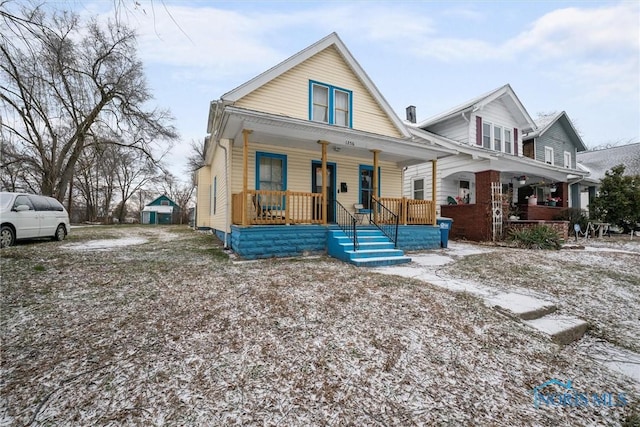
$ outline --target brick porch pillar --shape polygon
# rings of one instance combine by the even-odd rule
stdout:
[[[476,189],[476,204],[491,204],[491,182],[500,182],[500,172],[493,170],[484,171],[475,173]]]
[[[567,182],[563,182],[559,184],[561,185],[557,185],[559,193],[561,193],[556,197],[561,197],[561,201],[559,205],[560,206],[564,208],[568,208],[569,206],[569,185]]]
[[[491,225],[492,221],[491,210],[491,182],[500,182],[500,172],[493,170],[484,171],[475,173],[477,216],[478,222],[477,224],[482,240],[491,240]]]

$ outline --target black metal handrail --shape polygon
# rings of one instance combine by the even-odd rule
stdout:
[[[356,226],[357,220],[341,203],[336,200],[334,200],[336,208],[335,211],[336,221],[338,225],[341,229],[353,243],[353,248],[356,252],[358,248],[357,230]]]
[[[370,205],[371,208],[370,213],[370,223],[374,224],[377,228],[391,240],[397,249],[397,240],[399,220],[399,216],[390,210],[378,200],[372,197]]]

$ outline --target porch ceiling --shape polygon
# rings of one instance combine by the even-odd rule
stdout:
[[[330,143],[329,149],[338,152],[344,156],[371,157],[371,150],[380,150],[379,159],[396,163],[400,165],[408,165],[417,164],[454,154],[455,150],[445,149],[422,142],[412,141],[408,139],[388,137],[369,133],[348,128],[344,128],[287,117],[278,116],[246,110],[234,107],[227,107],[227,118],[220,137],[234,140],[234,145],[243,144],[242,130],[247,129],[253,131],[249,138],[252,143],[275,145],[285,148],[302,148],[316,151],[320,149],[316,141],[323,140]]]
[[[581,179],[587,173],[580,171],[563,168],[546,164],[527,158],[498,154],[491,154],[481,158],[475,158],[470,155],[464,154],[468,160],[455,168],[449,169],[447,175],[442,178],[457,177],[459,174],[472,175],[477,172],[489,170],[495,170],[500,172],[504,177],[525,175],[532,180],[542,180],[560,182],[567,182]]]

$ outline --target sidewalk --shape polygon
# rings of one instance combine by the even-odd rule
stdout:
[[[456,279],[444,273],[440,267],[453,262],[458,258],[473,255],[492,252],[493,248],[449,241],[449,248],[414,254],[410,254],[413,262],[399,266],[380,267],[373,271],[382,274],[395,275],[419,280],[456,292],[466,292],[482,299],[486,305],[497,310],[510,318],[524,323],[548,336],[554,342],[560,345],[565,345],[581,339],[587,329],[589,319],[582,319],[557,312],[558,299],[523,287],[508,291],[473,281]],[[577,345],[588,356],[610,368],[631,377],[640,385],[640,355],[605,342],[582,344]],[[601,250],[605,248],[586,248],[586,250]]]

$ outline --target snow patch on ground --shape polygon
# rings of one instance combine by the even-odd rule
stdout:
[[[640,354],[624,349],[622,349],[607,342],[589,337],[586,337],[578,343],[578,350],[593,359],[596,360],[611,369],[622,373],[632,378],[637,382],[636,387],[640,391]]]
[[[82,243],[72,243],[61,246],[64,249],[82,251],[107,251],[116,248],[143,244],[149,241],[148,239],[139,237],[128,237],[128,238],[93,240]]]
[[[538,298],[534,298],[530,296],[512,292],[500,294],[487,300],[490,306],[497,306],[509,311],[516,315],[520,315],[534,311],[545,310],[550,309],[554,304],[550,302],[542,300]]]
[[[495,250],[504,250],[504,248],[480,248],[472,245],[450,242],[450,248],[431,252],[411,255],[412,263],[399,266],[378,267],[375,271],[382,274],[395,275],[420,280],[456,292],[466,292],[481,298],[488,307],[500,306],[516,315],[552,305],[560,300],[556,297],[529,289],[516,287],[513,292],[504,292],[502,285],[490,286],[466,279],[462,280],[446,274],[440,267],[455,261],[455,256],[460,257],[491,252]],[[599,246],[595,247],[586,247],[586,251],[548,251],[544,253],[551,258],[568,259],[586,265],[619,264],[622,268],[627,259],[613,260],[608,256],[600,253],[640,254],[640,252],[623,250],[616,248]],[[609,368],[629,376],[640,383],[640,364],[635,360],[640,358],[640,354],[606,343],[598,347],[601,356],[592,358],[600,362],[609,358],[615,360],[604,364]],[[524,322],[537,329],[552,334],[585,321],[575,317],[556,314],[533,321]],[[558,270],[553,266],[543,266],[550,274]],[[624,354],[624,357],[612,358],[612,354]],[[619,293],[624,292],[630,296],[629,292],[622,289]],[[634,322],[629,321],[631,329]]]

